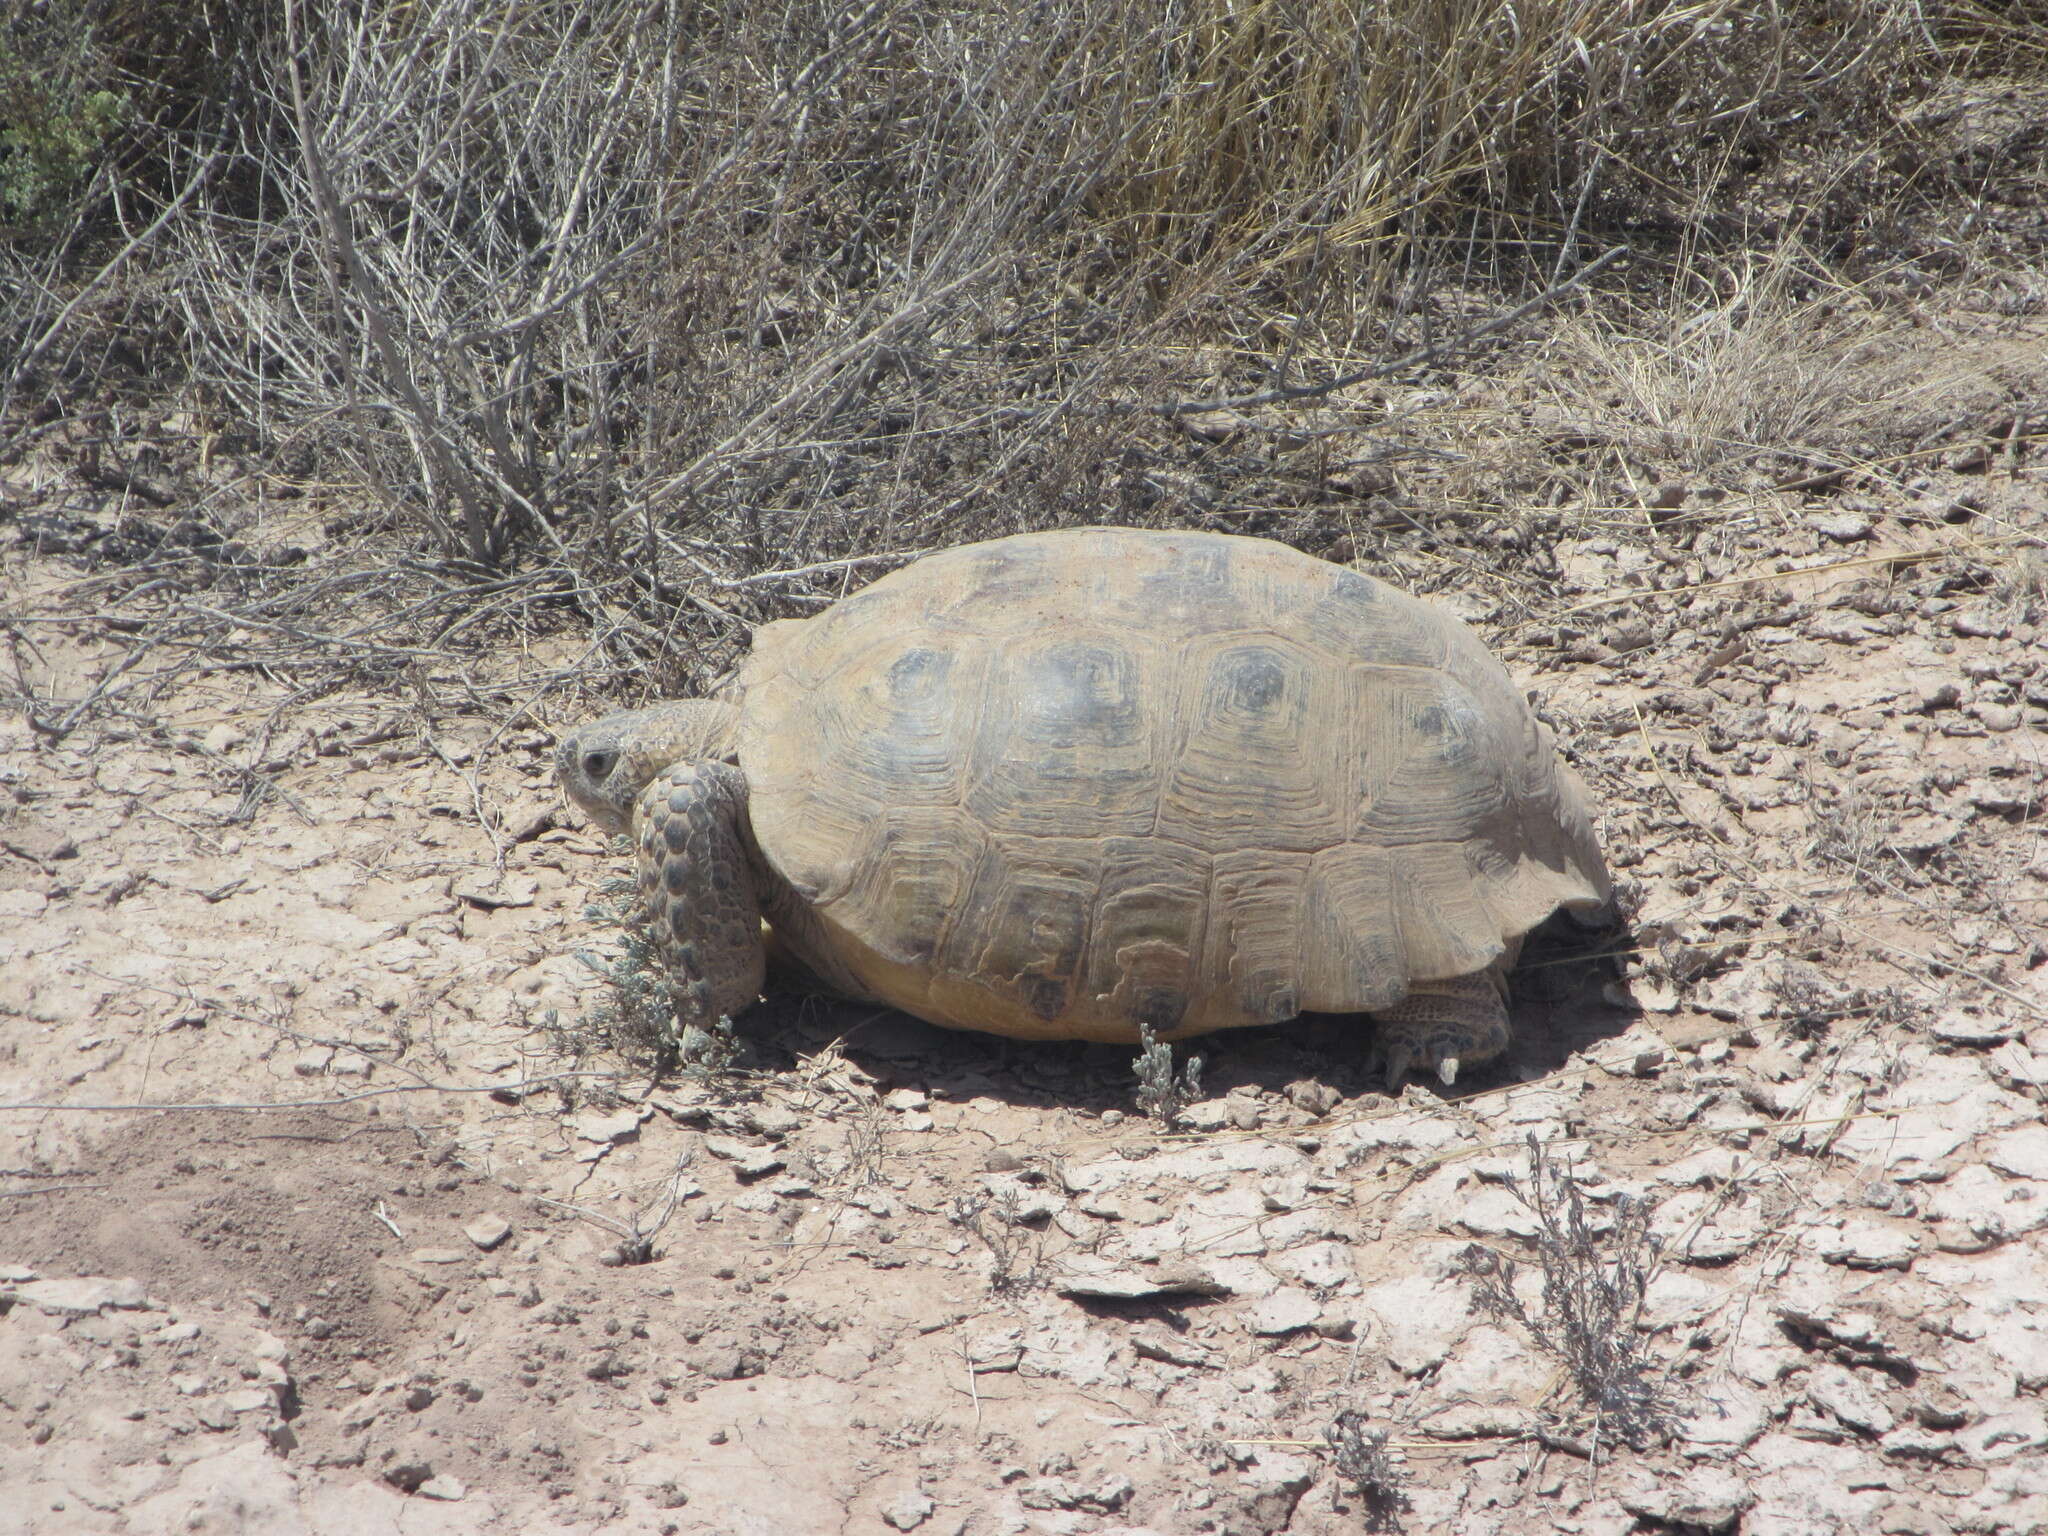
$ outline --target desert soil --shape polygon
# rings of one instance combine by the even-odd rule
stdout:
[[[1627,944],[1541,943],[1517,977],[1517,1048],[1494,1071],[1389,1098],[1367,1074],[1364,1023],[1324,1019],[1203,1042],[1202,1095],[1170,1130],[1135,1110],[1130,1049],[1012,1044],[824,1001],[774,997],[743,1020],[744,1073],[654,1082],[575,1040],[605,987],[576,953],[616,941],[584,908],[624,861],[561,805],[547,770],[555,731],[601,705],[557,690],[515,717],[424,654],[376,688],[301,689],[289,668],[190,667],[141,706],[123,689],[164,660],[108,598],[119,555],[49,530],[105,530],[136,509],[71,473],[59,433],[2,473],[15,708],[0,735],[0,1533],[161,1532],[1248,1533],[1738,1530],[1751,1535],[2048,1531],[2048,848],[2041,833],[2048,718],[2048,323],[1988,313],[1950,316],[1884,362],[1955,379],[1882,472],[1745,490],[1679,481],[1556,535],[1553,611],[1523,623],[1477,587],[1457,600],[1537,698],[1587,780],[1628,909]],[[1625,1266],[1631,1202],[1649,1210],[1647,1295],[1607,1338],[1572,1340],[1565,1298]],[[1542,1261],[1531,1138],[1583,1197],[1585,1226]],[[1479,1306],[1473,1247],[1514,1270],[1524,1319]],[[256,535],[322,553],[317,516],[278,503]],[[1355,541],[1362,568],[1399,575],[1400,519]],[[573,634],[499,660],[539,676],[576,658]],[[1605,1413],[1581,1389],[1587,1351],[1618,1350]],[[1526,430],[1568,468],[1571,426],[1532,408]]]

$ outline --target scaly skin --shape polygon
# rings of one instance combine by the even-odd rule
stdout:
[[[656,950],[673,972],[694,1022],[706,1024],[738,1014],[761,995],[767,955],[754,867],[743,838],[748,788],[740,769],[722,762],[701,760],[674,764],[655,778],[638,801],[639,889],[648,911]]]
[[[1492,970],[1418,985],[1399,1003],[1372,1013],[1377,1025],[1376,1050],[1390,1088],[1396,1093],[1411,1066],[1432,1068],[1445,1086],[1454,1082],[1460,1067],[1487,1061],[1503,1052],[1511,1040],[1502,972]]]
[[[694,699],[615,714],[576,730],[561,740],[556,761],[558,778],[568,795],[597,825],[614,834],[631,832],[637,841],[639,890],[649,912],[656,951],[672,972],[694,1022],[708,1023],[738,1013],[760,996],[766,957],[757,869],[746,831],[747,783],[732,761],[738,712],[730,703]]]

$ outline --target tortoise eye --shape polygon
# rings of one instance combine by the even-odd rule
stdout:
[[[582,767],[587,777],[594,781],[601,781],[608,777],[617,763],[619,754],[616,750],[597,750],[586,753],[582,759]]]

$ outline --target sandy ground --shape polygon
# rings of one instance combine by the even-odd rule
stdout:
[[[445,679],[302,699],[260,667],[197,674],[143,713],[105,710],[54,742],[18,711],[0,722],[0,1532],[620,1532],[1225,1533],[1735,1530],[1754,1535],[2048,1531],[2048,853],[2041,822],[2048,720],[2048,449],[1963,408],[1909,474],[1734,503],[1685,493],[1555,549],[1575,611],[1547,631],[1483,629],[1536,696],[1587,779],[1633,918],[1626,962],[1541,945],[1518,978],[1513,1057],[1454,1091],[1385,1096],[1365,1072],[1364,1024],[1328,1019],[1206,1042],[1202,1098],[1170,1134],[1134,1110],[1130,1050],[1008,1044],[831,1003],[775,998],[742,1022],[753,1073],[725,1084],[648,1080],[565,1048],[560,1026],[603,1000],[575,950],[607,940],[583,907],[619,861],[559,803],[546,773],[552,730],[465,706]],[[1564,1268],[1546,1300],[1527,1141],[1574,1170],[1598,1277],[1623,1255],[1628,1201],[1646,1201],[1658,1253],[1633,1330],[1666,1425],[1637,1444],[1587,1406],[1559,1342]],[[6,556],[17,678],[58,711],[127,665],[137,637],[106,625],[78,560],[31,550],[26,534]],[[38,509],[112,518],[112,497],[20,468],[0,535]],[[1476,1305],[1471,1245],[1514,1259],[1526,1322]],[[1932,340],[2010,359],[2048,355],[2040,320]],[[621,1262],[620,1239],[656,1226],[651,1262]]]

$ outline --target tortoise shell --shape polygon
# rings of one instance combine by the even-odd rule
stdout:
[[[743,670],[738,752],[760,854],[812,911],[820,971],[852,975],[872,997],[944,1024],[1017,1036],[1132,1041],[1146,1025],[1161,1038],[1286,1019],[1302,1011],[1367,1012],[1399,1002],[1414,984],[1489,970],[1555,908],[1602,906],[1609,882],[1579,784],[1503,668],[1460,621],[1376,580],[1262,539],[1095,528],[1019,536],[933,553],[809,619],[765,625]]]

